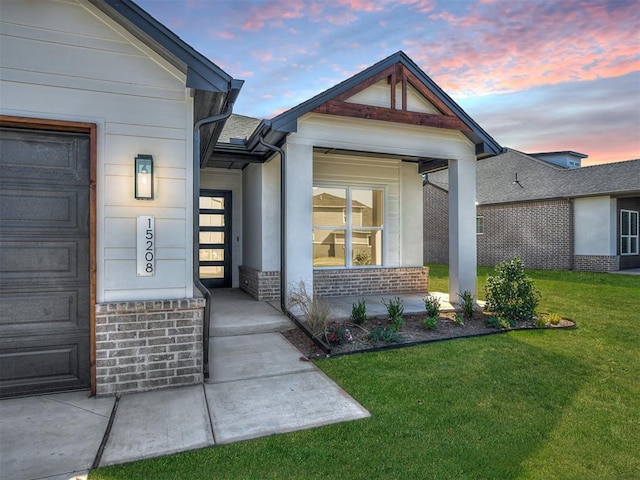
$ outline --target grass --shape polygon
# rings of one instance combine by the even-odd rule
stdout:
[[[618,275],[549,271],[528,271],[542,295],[540,311],[554,312],[577,321],[576,330],[542,330],[511,332],[500,335],[444,342],[397,350],[321,360],[316,364],[372,413],[368,419],[196,451],[92,471],[90,479],[428,479],[636,479],[640,470],[640,293],[640,277]],[[447,291],[447,266],[433,265],[430,272],[430,291]],[[479,269],[478,296],[483,297],[482,288],[491,269]]]

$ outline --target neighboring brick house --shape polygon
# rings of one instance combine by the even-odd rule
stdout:
[[[638,213],[640,209],[640,160],[635,160],[578,168],[583,155],[572,152],[557,152],[553,154],[528,154],[509,149],[506,153],[477,163],[477,245],[479,265],[493,266],[502,261],[516,256],[520,257],[528,268],[598,271],[608,271],[640,267],[638,236]],[[426,178],[423,187],[424,211],[424,262],[446,263],[448,256],[448,237],[447,233],[448,199],[446,170],[429,174]]]

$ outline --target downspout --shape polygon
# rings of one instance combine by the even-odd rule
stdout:
[[[288,317],[319,347],[328,355],[331,349],[326,345],[313,334],[304,323],[301,322],[288,308],[285,295],[286,291],[286,219],[285,211],[286,201],[286,157],[284,151],[280,148],[272,144],[267,143],[262,135],[259,137],[259,143],[268,149],[279,154],[281,158],[280,185],[280,249],[280,307],[282,312]]]
[[[203,323],[203,370],[205,378],[208,378],[209,372],[209,346],[211,303],[211,292],[201,283],[199,275],[199,212],[200,168],[200,128],[204,125],[218,122],[227,119],[232,113],[234,101],[230,101],[226,109],[223,113],[201,119],[195,123],[194,127],[193,154],[194,169],[193,176],[193,217],[192,221],[193,231],[193,281],[195,286],[202,294],[205,300],[205,305]]]

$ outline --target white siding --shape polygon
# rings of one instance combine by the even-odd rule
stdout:
[[[575,198],[574,203],[574,246],[576,255],[616,255],[617,249],[616,223],[617,217],[616,200],[608,196],[597,196],[599,197]]]
[[[8,115],[96,123],[97,132],[97,301],[132,300],[191,297],[193,293],[191,278],[191,176],[192,100],[187,94],[184,75],[87,2],[28,1],[30,2],[2,2],[0,54],[1,64],[0,113]],[[135,220],[137,215],[154,215],[156,219],[156,275],[152,277],[136,277]],[[133,158],[140,153],[154,156],[156,198],[152,201],[136,201],[133,197]]]
[[[243,171],[242,175],[243,197],[243,225],[244,229],[243,246],[243,261],[242,265],[258,270],[262,270],[262,261],[263,255],[261,243],[263,226],[262,221],[262,165],[250,164]]]
[[[387,80],[382,80],[348,98],[346,102],[381,107],[386,108],[390,108],[391,102],[390,88]],[[407,89],[407,110],[415,112],[437,114],[442,114],[429,100],[423,97],[412,85],[408,84]],[[396,109],[402,109],[402,83],[396,84]]]
[[[462,158],[475,159],[475,147],[460,131],[379,121],[310,113],[298,120],[298,132],[290,135],[288,140],[315,146],[346,149],[350,150],[449,159],[453,158],[457,159]]]
[[[238,267],[243,264],[243,250],[242,246],[243,232],[243,186],[242,171],[238,170],[231,170],[212,168],[201,171],[201,189],[225,190],[231,191],[232,199],[232,233],[231,238],[232,274],[232,288],[239,288],[239,272]]]
[[[313,180],[315,186],[354,186],[383,188],[385,192],[384,233],[385,266],[401,266],[401,251],[400,234],[401,228],[400,209],[400,178],[401,162],[397,160],[387,160],[353,156],[335,155],[316,153],[314,157]]]

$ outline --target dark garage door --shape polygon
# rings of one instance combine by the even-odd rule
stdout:
[[[89,216],[90,135],[7,128],[0,128],[0,395],[5,396],[85,388],[90,387],[90,339]]]

